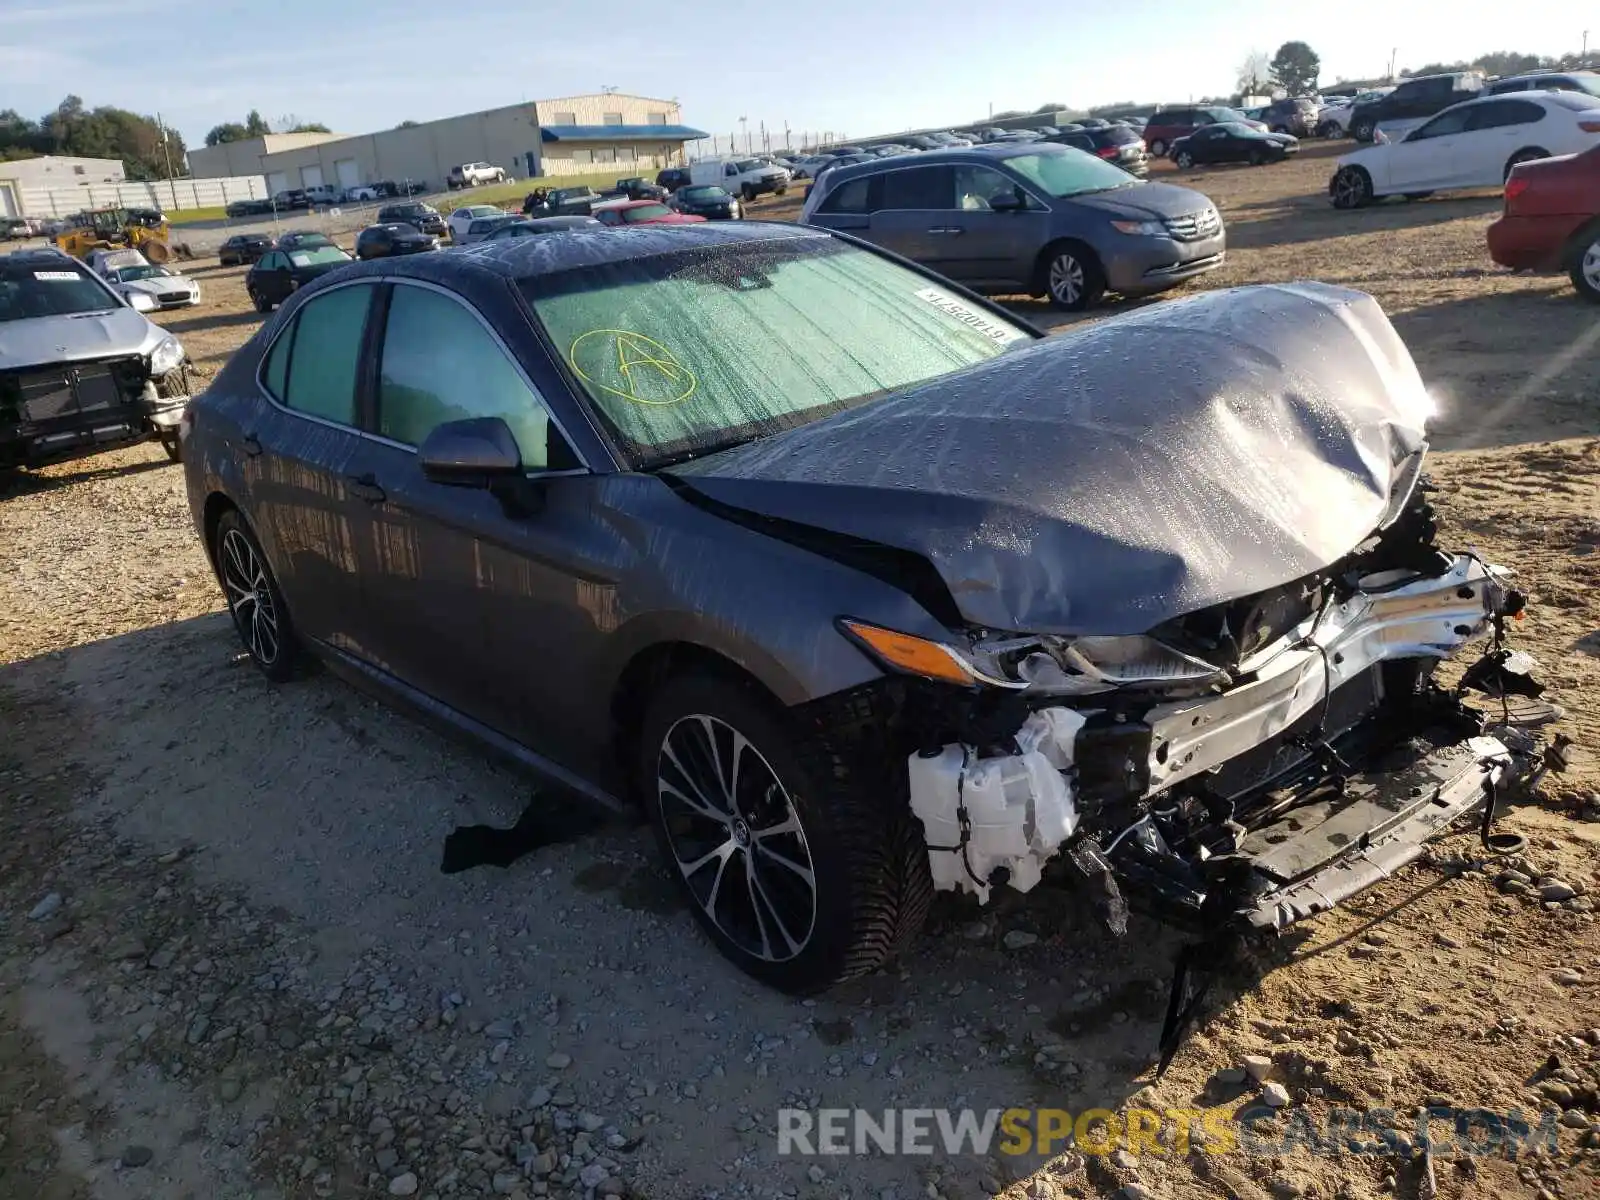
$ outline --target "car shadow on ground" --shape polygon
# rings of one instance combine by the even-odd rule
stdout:
[[[95,467],[86,465],[83,469],[44,475],[26,469],[9,472],[0,471],[0,500],[13,496],[51,492],[102,479],[131,476],[178,465],[165,457],[150,460],[112,467]],[[100,460],[97,456],[83,460],[87,465]]]
[[[874,1111],[897,1106],[1115,1108],[1149,1080],[1180,936],[1136,915],[1121,938],[1098,923],[1075,892],[1044,884],[1026,896],[1002,890],[983,908],[969,898],[941,895],[923,937],[891,966],[803,1004],[736,973],[698,932],[661,867],[648,829],[615,820],[591,836],[538,851],[507,868],[440,874],[444,836],[463,823],[509,825],[539,784],[419,725],[321,671],[286,686],[271,686],[241,655],[228,617],[219,611],[0,666],[0,694],[71,697],[74,745],[97,780],[77,816],[111,820],[122,833],[156,847],[189,846],[198,869],[257,905],[277,905],[299,919],[335,979],[344,954],[372,947],[417,972],[417,993],[459,991],[532,1025],[551,993],[594,1018],[578,1059],[597,1072],[611,1065],[660,1079],[700,1077],[706,1056],[736,1050],[723,1072],[704,1079],[702,1099],[766,1112],[809,1090]],[[1255,985],[1249,975],[1223,980],[1211,998],[1219,1006]],[[754,1039],[726,1030],[731,1013]],[[623,1028],[639,1045],[620,1053]],[[829,1077],[846,1078],[850,1091],[838,1094]]]
[[[1306,243],[1323,243],[1342,238],[1422,228],[1468,218],[1487,216],[1499,210],[1499,196],[1442,197],[1410,202],[1402,200],[1386,202],[1362,209],[1343,211],[1332,208],[1325,197],[1311,196],[1265,206],[1273,215],[1237,220],[1233,209],[1224,209],[1229,250],[1264,249]]]

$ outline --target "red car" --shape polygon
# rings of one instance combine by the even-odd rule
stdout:
[[[1520,164],[1513,168],[1505,186],[1503,216],[1489,227],[1487,238],[1490,255],[1496,263],[1510,268],[1543,271],[1567,270],[1580,296],[1600,304],[1600,145],[1580,154],[1546,158]]]
[[[591,216],[608,226],[676,224],[699,223],[705,221],[704,217],[674,211],[661,202],[652,200],[620,201],[596,205],[591,209]]]

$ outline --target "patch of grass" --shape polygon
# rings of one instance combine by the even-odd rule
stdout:
[[[213,206],[200,208],[182,210],[168,213],[169,226],[178,226],[201,222],[225,219],[226,214],[224,206]]]

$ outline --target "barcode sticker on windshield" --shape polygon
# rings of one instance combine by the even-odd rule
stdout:
[[[921,289],[914,293],[917,298],[922,299],[981,335],[1000,345],[1007,345],[1024,337],[1024,333],[1008,326],[983,313],[970,307],[952,296],[930,287]]]
[[[77,271],[50,271],[33,271],[34,279],[41,281],[74,281],[80,277]]]

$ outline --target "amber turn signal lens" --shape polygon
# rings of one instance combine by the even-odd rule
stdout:
[[[938,643],[843,618],[839,624],[883,662],[903,672],[945,682],[968,685],[975,682],[974,676],[950,649]]]

